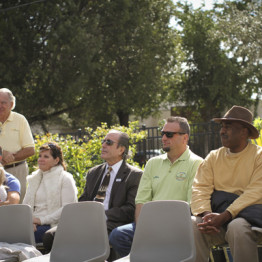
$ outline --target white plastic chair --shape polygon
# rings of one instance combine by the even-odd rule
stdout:
[[[0,242],[4,242],[10,244],[23,243],[31,246],[35,246],[35,241],[33,229],[32,211],[29,205],[18,204],[16,205],[8,205],[0,207]],[[9,262],[18,261],[16,257],[11,258],[1,259],[0,262]]]
[[[11,244],[16,243],[22,243],[35,246],[35,241],[33,229],[32,211],[29,205],[18,204],[16,205],[8,205],[0,207],[0,242],[6,242]]]
[[[124,258],[116,260],[118,262],[149,262],[147,261],[154,262],[191,262],[195,261],[195,253],[196,255],[190,209],[188,203],[181,201],[169,200],[171,201],[154,201],[143,204],[136,228],[130,254]]]
[[[103,204],[97,202],[88,201],[84,202],[74,203],[66,205],[63,209],[55,236],[53,246],[50,253],[42,256],[26,260],[28,262],[40,262],[44,261],[59,262],[101,262],[106,260],[109,255],[110,251],[105,214]]]

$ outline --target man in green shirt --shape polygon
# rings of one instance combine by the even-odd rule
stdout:
[[[137,221],[142,207],[146,202],[157,200],[181,200],[186,201],[189,203],[191,199],[191,190],[194,177],[199,166],[203,159],[192,152],[191,151],[188,146],[188,142],[190,134],[190,127],[186,118],[178,117],[169,117],[166,122],[161,132],[162,140],[162,148],[167,153],[150,159],[147,163],[139,185],[136,200],[135,222]],[[119,255],[121,257],[128,255],[130,251],[135,229],[135,223],[131,223],[114,229],[111,233],[109,237],[110,244]]]

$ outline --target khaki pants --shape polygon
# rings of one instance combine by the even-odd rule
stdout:
[[[196,258],[195,262],[207,262],[209,257],[210,252],[210,248],[213,246],[227,244],[229,245],[234,261],[235,262],[258,262],[258,256],[257,245],[262,239],[262,234],[252,230],[250,225],[245,219],[241,218],[237,218],[232,220],[228,225],[227,230],[220,228],[220,233],[212,235],[204,234],[199,231],[196,224],[202,222],[202,218],[192,216],[192,220],[194,232],[196,249]]]
[[[7,172],[13,175],[19,180],[21,187],[20,199],[20,203],[22,203],[26,191],[26,187],[27,183],[26,178],[28,174],[29,170],[26,161],[25,162],[17,166],[4,169],[7,171]]]

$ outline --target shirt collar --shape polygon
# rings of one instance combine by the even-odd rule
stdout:
[[[122,164],[123,160],[121,160],[115,164],[112,166],[111,166],[114,173],[117,173],[120,168]],[[106,171],[107,170],[109,166],[107,163]]]
[[[187,144],[187,147],[183,154],[177,159],[174,163],[178,161],[185,161],[189,158],[190,154],[189,150],[189,146]],[[167,154],[166,152],[163,156],[163,160],[167,160],[170,161],[167,155]]]
[[[11,111],[6,121],[13,121],[13,116],[14,118],[13,112]]]

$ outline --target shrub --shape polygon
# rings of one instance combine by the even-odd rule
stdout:
[[[110,129],[114,129],[119,130],[128,134],[130,138],[130,145],[129,149],[131,153],[131,158],[128,159],[127,162],[133,165],[140,166],[132,160],[136,152],[136,143],[146,137],[145,131],[139,131],[138,122],[130,122],[129,127],[117,126],[113,126],[109,128],[106,123],[102,123],[101,127],[97,127],[94,131],[92,128],[86,128],[85,132],[87,135],[77,141],[71,136],[62,137],[57,134],[35,135],[35,144],[36,154],[28,159],[29,170],[30,174],[38,168],[37,162],[39,151],[40,146],[45,143],[53,141],[57,142],[61,146],[65,161],[67,165],[67,171],[71,173],[75,179],[78,190],[78,195],[82,194],[85,183],[85,176],[88,170],[96,165],[103,163],[103,158],[102,160],[100,156],[101,152],[101,140],[103,139]]]
[[[254,125],[258,130],[260,134],[260,136],[256,139],[252,139],[252,143],[254,144],[258,144],[256,145],[262,146],[262,119],[259,117],[257,117],[254,121],[253,125],[254,123]]]

